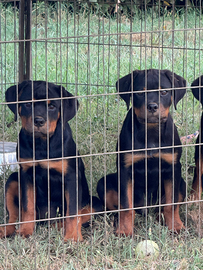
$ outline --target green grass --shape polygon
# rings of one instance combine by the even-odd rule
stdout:
[[[173,117],[181,137],[193,133],[199,129],[201,111],[199,104],[193,97],[189,86],[194,79],[203,73],[202,57],[203,17],[194,9],[178,13],[166,12],[160,17],[153,11],[144,12],[138,11],[131,21],[125,14],[117,18],[103,17],[82,12],[75,15],[68,12],[66,5],[46,7],[42,2],[33,6],[32,37],[32,80],[45,80],[57,83],[63,83],[67,90],[79,96],[80,107],[76,117],[70,122],[74,137],[85,164],[87,177],[92,193],[96,195],[96,183],[106,173],[114,172],[116,168],[116,155],[112,154],[115,150],[117,140],[121,126],[127,112],[125,104],[116,93],[115,82],[121,77],[136,69],[154,68],[169,69],[186,78],[188,82],[187,96],[178,105],[178,111],[172,110]],[[134,237],[116,237],[113,232],[113,215],[95,218],[91,228],[83,229],[84,243],[64,243],[62,233],[53,228],[37,227],[36,233],[27,240],[17,236],[7,239],[0,240],[0,269],[132,269],[202,269],[203,265],[202,250],[202,215],[198,207],[189,204],[181,207],[181,218],[186,225],[187,230],[182,232],[178,235],[173,235],[157,221],[152,210],[147,217],[136,215]],[[0,33],[1,37],[0,50],[0,62],[1,92],[0,101],[4,103],[4,94],[7,88],[18,81],[18,44],[13,41],[18,39],[18,11],[10,7],[6,10],[0,5]],[[17,141],[17,137],[20,127],[20,123],[12,123],[13,115],[5,105],[1,103],[0,118],[0,140]],[[150,258],[140,259],[135,256],[134,250],[138,242],[147,238],[156,241],[160,248],[160,256],[156,259]],[[190,191],[194,164],[194,141],[188,146],[184,146],[181,160],[183,175]],[[11,171],[7,171],[1,179],[0,219],[3,223],[4,215],[3,204],[4,200],[3,183]]]

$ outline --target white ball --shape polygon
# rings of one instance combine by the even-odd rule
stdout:
[[[159,249],[158,244],[153,241],[149,240],[146,240],[139,242],[135,250],[136,257],[137,256],[141,258],[145,258],[143,257],[149,256],[158,257],[159,253]]]

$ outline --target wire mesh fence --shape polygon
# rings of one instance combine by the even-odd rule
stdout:
[[[197,79],[203,74],[202,59],[202,3],[187,1],[61,1],[2,1],[0,3],[0,45],[1,111],[0,125],[1,129],[0,208],[0,269],[164,269],[202,269],[202,173],[201,148],[202,143],[201,116],[201,87],[203,80]],[[144,247],[137,246],[140,241]],[[154,245],[151,252],[149,244]],[[142,242],[147,239],[154,242]]]

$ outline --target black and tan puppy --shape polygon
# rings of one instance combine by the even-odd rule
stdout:
[[[203,180],[203,148],[201,144],[202,144],[203,140],[203,115],[201,117],[200,135],[197,137],[195,149],[195,162],[196,166],[195,168],[193,181],[192,190],[191,195],[192,193],[192,200],[197,200],[201,199],[202,188]],[[192,88],[192,92],[195,98],[201,102],[202,105],[203,103],[203,76],[199,76],[196,80],[195,79],[191,85]]]
[[[43,81],[25,81],[20,84],[10,87],[6,92],[6,99],[8,106],[15,115],[16,120],[19,113],[22,123],[22,129],[20,130],[17,151],[17,157],[20,167],[20,171],[11,174],[6,184],[6,206],[9,216],[9,223],[14,223],[19,219],[22,223],[16,232],[26,237],[32,234],[34,229],[36,219],[52,218],[58,216],[65,217],[65,234],[64,239],[82,240],[81,225],[87,222],[90,216],[86,215],[82,216],[75,216],[101,210],[101,204],[98,198],[93,197],[93,210],[90,209],[90,197],[83,164],[82,160],[78,154],[68,121],[73,118],[77,111],[78,107],[78,101],[64,87]],[[12,235],[15,231],[15,225],[13,224],[1,229],[1,237]]]
[[[162,203],[167,204],[164,208],[164,214],[165,222],[169,229],[173,229],[178,232],[184,226],[179,216],[179,204],[173,207],[172,203],[182,202],[185,196],[185,183],[181,176],[181,168],[180,159],[182,150],[180,141],[176,127],[169,112],[169,108],[173,101],[176,109],[177,102],[184,96],[186,89],[186,82],[183,78],[168,70],[161,70],[151,69],[141,71],[137,70],[130,74],[122,78],[116,83],[116,87],[122,99],[126,102],[127,108],[129,108],[131,96],[132,98],[132,107],[128,112],[123,124],[117,147],[118,152],[117,161],[117,173],[106,176],[106,184],[104,177],[98,182],[97,191],[100,198],[109,210],[114,210],[118,209],[118,205],[121,210],[120,215],[120,221],[116,232],[119,234],[131,235],[133,233],[134,217],[134,208]]]

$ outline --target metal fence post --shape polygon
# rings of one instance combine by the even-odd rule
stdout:
[[[19,41],[20,39],[19,46],[19,82],[22,82],[23,80],[27,80],[31,79],[31,28],[31,14],[32,0],[21,0],[19,4]]]

